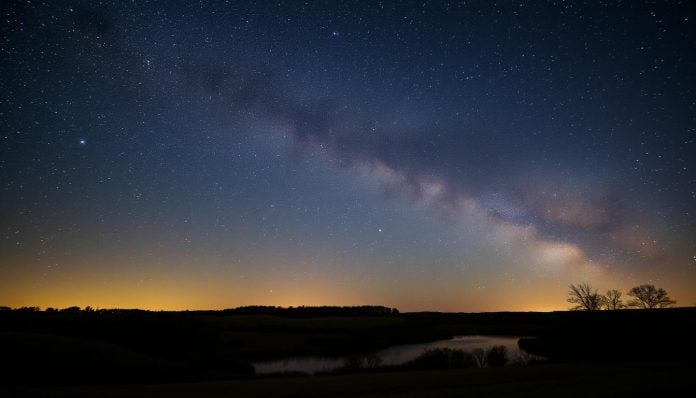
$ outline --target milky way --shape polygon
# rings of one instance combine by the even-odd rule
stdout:
[[[0,305],[131,307],[162,309],[221,308],[252,304],[382,304],[406,310],[564,310],[568,284],[586,281],[602,290],[652,283],[667,289],[680,305],[696,304],[696,169],[696,40],[694,7],[685,2],[530,2],[323,2],[307,4],[296,2],[25,2],[2,3],[0,77],[0,183]]]

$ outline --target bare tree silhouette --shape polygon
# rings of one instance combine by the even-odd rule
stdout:
[[[616,310],[620,309],[625,308],[625,306],[622,301],[621,297],[623,292],[613,289],[607,291],[606,295],[603,296],[603,303],[604,307],[608,310]]]
[[[571,309],[575,310],[581,310],[594,311],[600,309],[603,301],[603,296],[601,295],[587,283],[580,283],[576,285],[571,284],[569,287],[569,298],[566,300],[570,303],[577,305]]]
[[[636,298],[628,302],[628,305],[632,307],[651,309],[668,307],[676,303],[676,301],[671,299],[663,288],[656,288],[654,285],[646,284],[631,288],[628,295]]]

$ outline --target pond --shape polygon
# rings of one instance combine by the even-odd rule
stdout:
[[[434,341],[425,343],[411,344],[393,346],[373,353],[381,359],[381,365],[399,365],[414,359],[427,350],[437,348],[448,348],[469,351],[479,348],[484,349],[501,345],[506,347],[510,360],[528,355],[518,347],[518,341],[520,337],[475,335],[477,336],[457,336],[451,339]],[[265,374],[289,372],[301,372],[311,374],[323,371],[330,371],[342,366],[348,357],[294,357],[271,361],[257,362],[254,366],[257,374]]]

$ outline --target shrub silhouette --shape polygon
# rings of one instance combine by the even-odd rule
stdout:
[[[508,359],[507,350],[505,346],[500,345],[496,346],[490,348],[486,353],[487,363],[489,367],[499,367],[507,365]]]
[[[492,347],[487,350],[481,348],[477,348],[471,351],[471,354],[474,362],[474,366],[481,368],[490,367],[496,367],[505,366],[508,362],[507,350],[505,346],[500,345]]]
[[[345,358],[341,366],[333,370],[328,371],[327,373],[336,374],[354,373],[379,370],[382,363],[382,358],[378,355],[373,353],[368,355],[357,354],[351,355]]]
[[[359,371],[365,368],[365,362],[363,357],[359,355],[352,355],[345,358],[342,366],[338,370],[341,372],[352,372]]]
[[[474,367],[476,364],[472,354],[466,351],[448,348],[437,348],[424,351],[422,354],[413,360],[404,364],[404,367],[415,369],[449,369]]]
[[[365,366],[368,368],[373,368],[371,369],[378,368],[382,363],[382,359],[379,355],[375,354],[370,354],[365,357]]]

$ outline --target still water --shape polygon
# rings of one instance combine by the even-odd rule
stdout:
[[[485,336],[480,335],[476,336],[458,336],[451,339],[423,343],[392,346],[374,353],[381,358],[381,365],[399,365],[414,359],[428,349],[441,348],[449,348],[470,351],[477,348],[487,349],[493,346],[502,345],[506,347],[509,359],[513,359],[524,355],[524,353],[518,346],[519,337]],[[264,374],[288,372],[302,372],[312,374],[322,371],[330,371],[343,365],[348,357],[294,357],[279,360],[260,362],[253,364],[257,374]]]

